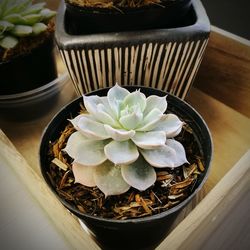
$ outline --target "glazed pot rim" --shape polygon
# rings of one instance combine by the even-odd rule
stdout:
[[[197,187],[187,198],[182,201],[177,205],[169,209],[158,214],[148,216],[140,218],[132,218],[124,220],[105,218],[84,213],[81,212],[71,205],[65,200],[60,197],[53,186],[49,183],[48,178],[42,170],[42,159],[41,154],[45,136],[48,132],[48,130],[56,117],[62,113],[66,108],[70,106],[75,102],[80,101],[82,97],[78,97],[60,109],[54,116],[47,125],[43,131],[40,142],[39,151],[39,156],[40,170],[44,179],[52,192],[53,192],[62,204],[71,212],[71,211],[81,220],[83,218],[95,220],[101,222],[112,224],[113,223],[125,224],[144,223],[154,220],[159,220],[166,216],[172,214],[185,207],[201,189],[206,181],[208,177],[211,170],[211,164],[213,157],[213,145],[212,136],[210,131],[206,123],[199,113],[189,104],[185,101],[176,96],[164,91],[155,88],[137,85],[122,85],[122,87],[129,88],[133,88],[135,89],[140,88],[157,91],[164,93],[168,96],[181,102],[192,112],[197,116],[201,123],[204,127],[206,132],[209,139],[208,145],[210,153],[209,158],[208,167],[207,165],[206,171],[202,180]],[[106,91],[112,87],[104,87],[106,88],[101,88],[97,90],[91,91],[85,95],[91,95],[96,94],[96,92]]]

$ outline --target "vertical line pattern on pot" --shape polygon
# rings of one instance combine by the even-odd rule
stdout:
[[[113,86],[116,82],[122,85],[139,85],[157,88],[180,97],[184,99],[191,86],[201,62],[209,39],[204,39],[179,42],[154,42],[139,44],[133,44],[129,46],[119,46],[107,48],[95,49],[85,48],[70,50],[60,50],[63,60],[67,67],[78,95],[101,88]]]

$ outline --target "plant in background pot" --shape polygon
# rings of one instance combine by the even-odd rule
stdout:
[[[206,125],[202,119],[188,104],[169,94],[166,101],[166,93],[152,88],[133,86],[122,88],[117,85],[110,89],[102,89],[83,97],[84,107],[82,103],[82,98],[77,99],[60,111],[51,122],[44,133],[40,148],[40,163],[43,176],[50,187],[65,206],[86,225],[102,249],[153,249],[165,238],[181,209],[190,201],[202,186],[207,178],[212,152],[212,144],[210,134]]]
[[[88,1],[70,0],[65,0],[68,18],[72,21],[69,28],[71,33],[76,33],[80,34],[87,33],[114,32],[159,28],[175,27],[179,25],[183,22],[183,19],[189,11],[191,4],[191,0],[106,0],[102,1],[92,0]]]
[[[31,0],[4,0],[0,2],[0,74],[1,78],[0,91],[0,109],[2,114],[2,118],[8,119],[30,119],[39,115],[47,109],[45,103],[51,103],[51,98],[55,98],[55,94],[58,92],[57,87],[57,72],[54,49],[54,22],[52,18],[55,16],[56,12],[46,8],[44,2],[33,3]]]
[[[49,22],[54,15],[55,17],[55,12],[43,7],[45,3],[32,4],[31,0],[5,0],[1,2],[0,11],[0,66],[1,84],[0,89],[1,95],[15,94],[33,89],[50,82],[56,78],[56,68],[54,60],[53,51],[54,46],[53,43],[54,27],[53,22]],[[10,72],[16,72],[11,75]]]
[[[64,0],[59,8],[56,23],[56,38],[57,44],[72,80],[78,96],[100,88],[115,86],[116,81],[123,85],[135,85],[139,83],[143,86],[153,87],[173,94],[183,99],[185,98],[192,84],[202,59],[207,44],[210,31],[210,24],[203,6],[199,0],[148,0],[128,1],[118,0],[93,1]]]

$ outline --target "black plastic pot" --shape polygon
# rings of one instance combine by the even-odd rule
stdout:
[[[52,81],[47,83],[40,87],[24,92],[16,94],[6,95],[0,95],[0,110],[1,118],[0,120],[9,121],[21,122],[33,120],[41,117],[50,111],[54,107],[57,102],[62,91],[64,86],[69,82],[69,77],[67,73],[65,73]]]
[[[0,95],[6,95],[15,94],[28,91],[37,88],[50,82],[55,79],[56,79],[57,75],[56,64],[53,50],[54,46],[54,36],[51,35],[42,45],[32,50],[31,53],[18,56],[9,61],[0,63],[0,75],[1,79],[0,90]]]
[[[170,28],[177,27],[183,24],[183,20],[190,8],[191,4],[191,0],[182,0],[168,1],[164,0],[158,5],[145,6],[138,8],[125,8],[113,9],[90,7],[81,7],[73,4],[66,1],[66,13],[70,21],[71,19],[69,32],[72,34],[96,33],[139,30],[157,28]]]
[[[180,99],[168,94],[168,110],[173,113],[177,114],[180,118],[189,122],[204,158],[205,166],[205,172],[198,180],[192,194],[178,205],[162,213],[148,217],[135,219],[122,220],[106,219],[84,214],[59,197],[47,174],[50,163],[48,159],[49,142],[54,141],[59,137],[60,133],[68,123],[68,118],[76,116],[79,111],[79,104],[82,103],[82,98],[78,98],[61,110],[53,119],[45,130],[40,145],[40,166],[43,177],[51,189],[66,208],[74,214],[86,225],[92,236],[102,249],[153,249],[159,245],[169,232],[174,221],[179,213],[193,198],[202,187],[208,176],[212,154],[212,142],[210,133],[208,128],[201,116],[189,105]],[[151,95],[166,96],[165,92],[152,88],[140,87],[141,91],[146,95]],[[95,91],[89,94],[104,96],[107,94],[108,88]],[[128,91],[133,91],[139,88],[139,86],[127,86]]]

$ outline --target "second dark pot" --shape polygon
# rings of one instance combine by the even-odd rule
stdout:
[[[68,32],[75,35],[78,34],[99,33],[128,31],[150,29],[177,27],[181,25],[183,20],[190,8],[191,4],[191,0],[184,0],[166,1],[162,0],[162,4],[156,5],[145,6],[138,8],[129,8],[109,9],[92,7],[82,7],[74,5],[66,1],[66,16],[69,21],[70,25]]]
[[[82,97],[77,99],[62,109],[53,119],[45,130],[41,141],[40,150],[40,165],[42,174],[48,185],[65,207],[82,221],[87,227],[93,238],[102,249],[117,249],[121,250],[130,249],[138,250],[140,249],[147,250],[156,248],[163,240],[170,231],[174,221],[179,213],[194,197],[202,187],[208,176],[212,154],[212,142],[210,133],[208,128],[201,116],[188,104],[175,96],[168,95],[167,99],[168,103],[168,110],[175,114],[183,120],[188,121],[189,125],[193,131],[194,137],[200,148],[204,161],[205,171],[199,178],[195,186],[191,195],[174,207],[166,211],[159,214],[143,218],[132,219],[124,220],[106,219],[89,215],[82,213],[59,196],[56,191],[47,174],[50,163],[48,157],[49,147],[49,143],[57,139],[62,131],[68,123],[68,118],[77,116],[79,109],[79,104],[82,103]],[[151,95],[166,96],[165,92],[156,89],[136,86],[125,87],[131,92],[139,88],[147,96]],[[89,93],[92,95],[106,96],[109,88],[105,88]]]

